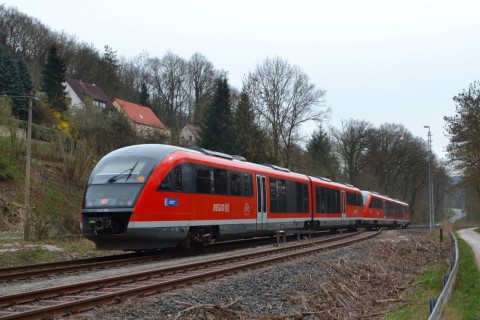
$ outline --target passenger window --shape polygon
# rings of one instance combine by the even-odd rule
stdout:
[[[240,174],[237,172],[234,172],[230,173],[230,194],[233,195],[242,195],[242,182]]]
[[[213,193],[213,173],[209,168],[203,167],[197,167],[196,170],[196,192],[199,193],[203,193],[208,194]]]
[[[225,169],[221,169],[215,168],[214,171],[214,184],[215,194],[225,195],[228,193],[227,182],[227,172]]]
[[[249,196],[249,197],[253,196],[252,177],[252,175],[248,173],[243,173],[243,195],[245,196]]]
[[[158,189],[158,190],[163,191],[183,191],[183,181],[182,166],[178,165],[168,173],[163,180],[160,185]]]

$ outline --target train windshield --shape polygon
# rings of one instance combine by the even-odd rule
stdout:
[[[84,208],[99,208],[114,207],[118,208],[125,207],[133,207],[139,194],[151,173],[157,164],[157,160],[143,157],[120,157],[116,158],[105,159],[97,165],[91,175],[86,191],[84,201]]]
[[[150,158],[134,157],[122,157],[118,158],[109,159],[103,163],[100,163],[93,171],[89,181],[89,185],[96,184],[132,183],[145,183],[158,161]]]

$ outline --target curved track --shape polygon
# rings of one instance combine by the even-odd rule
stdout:
[[[378,235],[381,231],[377,232],[357,232],[328,239],[313,241],[305,241],[291,245],[282,245],[248,254],[243,253],[232,256],[219,258],[200,262],[188,263],[120,276],[45,289],[0,297],[0,319],[35,319],[47,316],[71,314],[89,309],[100,304],[112,304],[120,298],[152,294],[165,291],[191,283],[199,282],[245,270],[279,262],[288,258],[304,255],[348,245],[365,240]]]

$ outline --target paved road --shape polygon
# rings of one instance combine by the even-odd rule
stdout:
[[[467,229],[463,229],[458,231],[458,235],[469,244],[472,248],[474,252],[476,259],[477,266],[480,268],[480,233],[473,231],[477,228],[469,228]]]
[[[460,209],[454,208],[452,210],[454,214],[450,219],[450,220],[452,223],[456,222],[456,221],[461,219],[466,216],[466,213]]]

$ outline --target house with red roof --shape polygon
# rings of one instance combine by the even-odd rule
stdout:
[[[150,108],[142,106],[138,104],[119,99],[120,98],[114,98],[112,101],[113,106],[120,112],[124,114],[127,118],[131,124],[137,134],[145,137],[157,133],[167,136],[171,136],[171,132],[160,120],[153,112]]]

